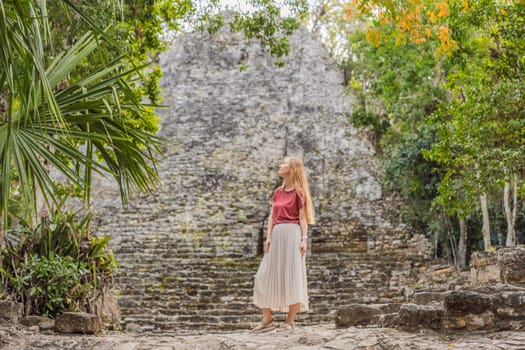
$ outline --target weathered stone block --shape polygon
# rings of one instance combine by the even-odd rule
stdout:
[[[444,304],[445,308],[448,313],[461,313],[465,314],[470,313],[475,314],[479,314],[492,309],[493,307],[493,300],[490,296],[466,290],[460,290],[456,291],[453,291],[445,297]]]
[[[480,314],[466,314],[464,318],[465,322],[466,328],[470,330],[485,329],[494,328],[494,315],[491,311],[487,311]]]
[[[448,291],[443,292],[441,291],[422,291],[418,292],[415,292],[410,299],[410,302],[413,303],[421,305],[428,304],[432,302],[439,302],[443,301],[450,292]]]
[[[57,318],[55,322],[55,330],[62,333],[73,333],[94,334],[100,331],[101,327],[101,320],[99,316],[92,314],[85,313],[79,312],[78,313],[72,312],[66,312]]]
[[[97,315],[101,317],[105,324],[109,328],[113,328],[114,325],[118,325],[121,320],[121,313],[119,305],[117,300],[109,290],[104,289],[98,296],[91,304],[91,308],[88,310],[83,310]]]
[[[512,308],[517,312],[525,315],[525,289],[524,291],[504,292],[499,295],[498,298],[502,306],[508,306]]]
[[[367,305],[358,304],[354,304],[337,311],[335,318],[335,322],[337,327],[346,327],[358,325],[367,325],[373,323],[374,320],[378,320],[376,316],[382,313],[380,309],[376,307]]]
[[[510,284],[518,286],[525,286],[525,248],[505,248],[498,250],[497,255],[498,260],[497,264],[500,270],[500,274],[501,282]]]
[[[443,326],[447,329],[462,329],[466,327],[465,315],[463,314],[445,314],[445,315],[442,322]]]
[[[496,283],[500,282],[500,269],[497,264],[497,256],[495,252],[476,252],[471,255],[471,280],[473,285],[480,285],[492,283]]]
[[[0,301],[0,321],[4,321],[12,323],[17,323],[22,314],[23,305],[20,303],[9,301]]]
[[[55,321],[52,319],[46,317],[38,316],[30,315],[32,316],[28,316],[21,318],[20,323],[28,327],[39,326],[37,327],[41,330],[46,330],[53,329],[55,325]]]
[[[399,325],[416,328],[423,327],[438,329],[442,327],[442,322],[445,312],[442,303],[433,302],[427,305],[407,304],[402,305],[399,310]]]

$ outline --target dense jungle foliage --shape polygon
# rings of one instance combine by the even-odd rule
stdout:
[[[494,246],[511,246],[525,242],[525,217],[523,210],[525,151],[525,98],[524,94],[525,60],[525,1],[453,0],[351,1],[323,0],[316,3],[310,19],[311,28],[327,46],[330,52],[344,67],[349,90],[359,101],[350,118],[355,126],[370,128],[374,134],[373,140],[385,161],[384,190],[400,194],[404,200],[403,218],[433,238],[436,256],[448,256],[461,266],[465,266],[468,251],[489,250]]]

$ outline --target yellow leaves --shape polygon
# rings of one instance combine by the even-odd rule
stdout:
[[[352,77],[349,81],[347,86],[355,92],[359,92],[362,91],[362,85],[361,81],[360,81],[354,77]]]
[[[385,25],[390,23],[390,17],[388,16],[384,13],[379,13],[378,17],[380,25]]]
[[[351,20],[353,16],[354,12],[353,8],[351,6],[347,5],[345,5],[344,10],[345,15],[347,20]]]
[[[439,19],[443,19],[449,16],[450,12],[449,11],[448,3],[444,1],[440,2],[435,5],[435,9],[431,10],[427,10],[426,14],[429,20],[432,24],[436,23]]]
[[[504,16],[507,16],[508,14],[508,12],[503,8],[499,8],[499,13]]]
[[[345,11],[347,17],[364,15],[372,16],[377,19],[377,27],[366,32],[366,39],[378,46],[383,41],[392,40],[398,45],[409,43],[423,44],[433,39],[439,43],[438,54],[449,54],[457,47],[457,43],[452,39],[452,33],[445,23],[450,15],[450,2],[457,2],[464,11],[471,10],[473,1],[465,0],[399,0],[395,1],[387,0],[353,0],[348,2]]]
[[[437,21],[438,17],[435,12],[431,11],[427,11],[427,15],[431,23],[435,23]]]
[[[381,33],[378,31],[374,29],[370,29],[366,31],[365,35],[365,39],[370,42],[377,46],[381,43]]]
[[[407,21],[406,20],[402,20],[398,22],[400,23],[398,24],[401,29],[406,31],[407,30],[409,29],[409,25]]]
[[[438,11],[438,16],[439,18],[443,18],[448,17],[448,16],[450,13],[448,9],[448,5],[444,0],[443,2],[436,4],[436,8]]]
[[[395,37],[395,45],[398,46],[406,44],[407,36],[406,32],[398,32],[396,36]]]
[[[462,7],[463,11],[463,13],[466,13],[467,12],[469,8],[469,4],[468,0],[463,0],[460,5]]]
[[[438,12],[437,15],[440,18],[444,18],[448,16],[449,14],[449,8],[447,2],[442,2],[435,5]]]
[[[457,42],[456,42],[452,39],[450,34],[450,30],[447,26],[443,25],[439,26],[435,29],[435,31],[437,36],[440,41],[440,46],[437,51],[437,54],[440,55],[442,54],[451,55],[452,51],[457,48]]]
[[[449,33],[449,28],[443,25],[438,27],[437,28],[438,36],[441,41],[445,41],[449,37],[450,31]]]

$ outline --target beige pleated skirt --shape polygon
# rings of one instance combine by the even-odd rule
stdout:
[[[274,311],[287,312],[290,305],[300,303],[299,312],[309,310],[308,301],[305,256],[301,256],[300,250],[301,236],[300,225],[291,223],[282,223],[273,226],[272,236],[269,251],[265,253],[255,276],[254,291],[254,304],[261,308],[270,308]]]

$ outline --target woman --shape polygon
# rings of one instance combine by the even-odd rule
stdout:
[[[264,243],[264,256],[255,277],[254,296],[254,304],[262,309],[262,320],[251,332],[262,332],[269,331],[275,328],[272,317],[272,311],[288,312],[287,318],[280,328],[288,330],[293,328],[296,313],[308,310],[307,280],[306,275],[305,255],[307,248],[307,234],[308,224],[313,224],[312,206],[308,183],[303,162],[297,157],[287,157],[279,167],[278,175],[283,179],[282,185],[274,191],[272,210],[268,220],[267,237]]]

